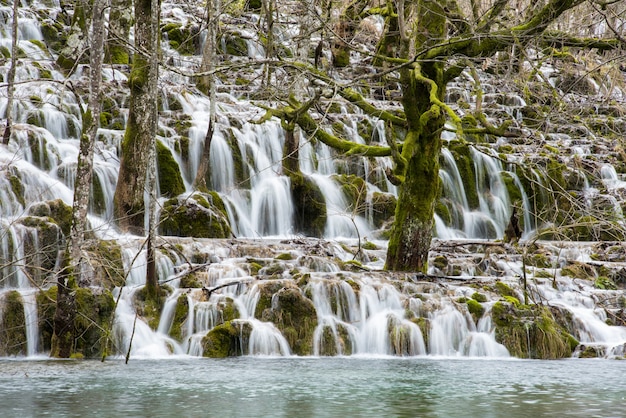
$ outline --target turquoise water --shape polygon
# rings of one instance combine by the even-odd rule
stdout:
[[[245,357],[219,360],[191,358],[151,360],[131,359],[127,365],[122,360],[94,361],[0,360],[0,417],[72,416],[123,417],[496,417],[622,417],[626,415],[626,362],[603,360],[570,360],[550,361],[399,358],[272,358]]]

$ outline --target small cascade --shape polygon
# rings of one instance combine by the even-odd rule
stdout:
[[[120,354],[125,356],[129,351],[132,358],[159,358],[168,357],[174,354],[184,354],[182,347],[173,339],[163,334],[155,332],[142,319],[137,317],[132,301],[135,293],[139,288],[134,288],[126,287],[122,289],[117,289],[114,295],[117,298],[120,291],[122,292],[117,306],[113,331],[115,346]]]
[[[595,351],[594,356],[611,358],[623,356],[626,342],[626,326],[619,326],[609,325],[608,309],[603,309],[597,305],[597,298],[593,287],[584,285],[571,279],[563,277],[559,279],[557,289],[547,284],[539,284],[533,289],[538,293],[537,297],[543,298],[550,305],[562,309],[571,316],[570,327],[574,332],[574,337],[580,341],[580,347],[590,347]],[[605,295],[608,301],[611,297],[618,299],[623,293],[619,291],[612,291],[613,295]]]
[[[39,342],[39,324],[37,311],[36,290],[34,289],[28,291],[22,290],[20,293],[23,299],[25,322],[25,326],[27,345],[27,349],[26,356],[34,356],[38,354]]]

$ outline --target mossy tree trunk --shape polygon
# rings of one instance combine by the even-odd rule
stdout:
[[[149,160],[149,150],[155,146],[157,124],[158,36],[158,16],[161,4],[156,0],[141,0],[135,2],[135,51],[129,80],[130,92],[129,117],[121,147],[121,157],[118,181],[114,197],[114,213],[121,231],[139,234],[146,233],[145,223],[146,217],[146,204],[143,194],[148,190],[147,175]],[[156,28],[152,18],[153,9],[156,14]]]
[[[403,142],[402,154],[396,158],[396,174],[402,179],[399,190],[394,223],[391,234],[385,269],[397,271],[409,270],[426,272],[429,251],[433,233],[434,209],[439,188],[439,156],[441,148],[441,131],[446,121],[444,112],[440,105],[444,95],[446,83],[444,79],[443,62],[429,62],[420,64],[416,63],[401,70],[402,102],[407,122],[407,134]],[[405,2],[406,10],[398,10],[400,35],[400,55],[408,58],[416,45],[425,46],[443,37],[446,29],[445,13],[438,1],[427,0],[412,3]],[[401,13],[410,16],[415,9],[420,17],[412,30],[405,28]]]
[[[101,95],[102,65],[104,49],[104,14],[107,7],[107,0],[94,0],[90,44],[90,90],[88,106],[87,110],[83,116],[83,127],[78,158],[74,194],[70,235],[66,252],[63,259],[64,267],[58,274],[57,283],[57,301],[54,319],[51,356],[66,358],[72,355],[74,348],[74,322],[76,315],[76,303],[74,297],[76,286],[87,286],[92,284],[92,278],[89,272],[89,265],[84,252],[87,227],[87,217],[93,169],[94,148],[101,110]]]
[[[3,144],[7,145],[9,143],[12,129],[13,119],[13,105],[15,86],[14,84],[16,71],[18,50],[17,46],[18,30],[18,7],[19,3],[18,1],[14,1],[12,9],[13,16],[12,17],[12,27],[11,31],[12,35],[11,50],[11,58],[9,70],[7,76],[7,105],[5,113],[6,121],[5,129],[3,135]]]
[[[74,192],[70,238],[68,244],[70,258],[69,263],[75,269],[79,286],[86,286],[91,284],[91,280],[87,275],[87,264],[83,252],[85,245],[85,237],[88,225],[87,218],[90,192],[92,184],[94,151],[101,111],[102,94],[101,93],[103,56],[104,52],[104,13],[108,6],[106,0],[94,0],[93,7],[92,26],[90,44],[90,90],[88,107],[82,118],[83,124],[77,166],[76,178]]]
[[[268,110],[261,122],[275,116],[288,123],[297,123],[303,132],[346,155],[358,155],[362,157],[391,156],[395,167],[387,173],[390,180],[399,187],[399,194],[386,262],[387,270],[426,271],[429,248],[433,234],[434,208],[439,188],[439,155],[441,148],[441,133],[448,118],[462,138],[464,133],[502,135],[511,121],[506,121],[499,127],[491,126],[484,117],[476,117],[482,126],[464,130],[462,120],[443,100],[447,84],[459,76],[466,67],[470,66],[470,60],[484,59],[517,44],[525,45],[534,40],[557,47],[566,45],[589,49],[614,49],[618,47],[617,39],[579,39],[575,34],[554,36],[543,32],[566,11],[582,4],[584,0],[550,0],[540,4],[526,17],[515,13],[513,5],[506,1],[499,1],[478,19],[464,16],[465,11],[456,0],[397,0],[365,11],[359,15],[380,15],[386,18],[385,29],[379,43],[374,63],[381,66],[393,66],[400,74],[404,118],[394,115],[368,102],[348,83],[341,84],[317,68],[298,63],[292,65],[313,77],[336,88],[339,96],[358,107],[367,114],[385,121],[393,132],[406,132],[403,138],[387,138],[389,146],[359,144],[329,133],[320,127],[308,110],[319,98],[320,93],[307,104],[291,95],[282,108]],[[381,80],[386,82],[386,75],[381,75]],[[475,7],[468,11],[477,14]]]

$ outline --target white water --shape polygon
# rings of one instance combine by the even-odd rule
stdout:
[[[26,356],[38,354],[37,309],[25,262],[25,242],[29,241],[38,255],[42,244],[36,230],[15,222],[37,203],[57,199],[71,205],[81,119],[79,106],[72,93],[57,83],[38,80],[42,72],[25,59],[17,72],[14,133],[9,146],[0,146],[0,195],[2,278],[0,289],[19,289],[23,297],[28,341]],[[507,355],[495,341],[491,321],[488,313],[475,324],[465,309],[449,300],[441,301],[439,309],[426,311],[420,300],[376,278],[358,282],[358,296],[348,283],[319,277],[309,285],[318,316],[312,351],[319,356],[326,352],[381,355],[496,356]],[[236,323],[252,326],[248,347],[240,347],[243,354],[289,355],[291,349],[275,326],[254,317],[259,289],[253,284],[228,288],[204,303],[189,295],[190,314],[186,322],[186,340],[181,344],[167,336],[179,292],[175,290],[167,303],[159,328],[155,333],[134,311],[131,296],[145,281],[145,253],[132,237],[118,236],[112,223],[112,204],[119,166],[118,150],[123,131],[100,129],[94,171],[102,189],[104,210],[95,211],[93,201],[90,217],[101,237],[115,237],[122,244],[127,281],[116,311],[115,332],[118,355],[130,350],[132,357],[163,357],[175,354],[201,355],[200,339],[221,321],[215,304],[231,299],[240,313]],[[289,180],[282,172],[284,135],[277,119],[261,125],[249,123],[263,114],[250,103],[226,94],[219,94],[218,123],[211,147],[211,177],[213,188],[223,196],[235,234],[240,237],[292,237],[297,234],[293,227]],[[480,207],[470,209],[460,175],[449,152],[444,148],[441,178],[454,204],[452,225],[446,225],[438,218],[437,233],[440,238],[500,238],[510,217],[510,201],[500,175],[504,169],[497,158],[472,150]],[[370,237],[373,229],[366,218],[356,215],[332,176],[337,172],[336,156],[326,145],[312,144],[301,137],[300,163],[302,171],[312,177],[324,192],[328,213],[325,238]],[[607,344],[607,356],[617,352],[626,339],[624,328],[607,326],[603,312],[593,308],[593,295],[582,301],[540,286],[544,299],[570,310],[577,322],[578,337],[585,343]],[[208,99],[193,91],[172,91],[190,119],[189,161],[184,162],[172,139],[161,138],[180,165],[189,194],[207,130]],[[31,60],[37,60],[58,81],[66,78],[51,65],[50,55],[28,40],[43,40],[35,13],[21,6],[19,46]],[[213,286],[249,274],[232,267],[238,260],[213,267],[217,278],[206,285]],[[160,254],[157,260],[159,278],[166,281],[185,260]],[[367,182],[367,193],[378,189],[370,160],[355,161]],[[612,166],[605,166],[600,173],[608,189],[624,188]],[[428,319],[430,338],[427,347],[421,329],[409,316]],[[14,175],[22,180],[24,202],[20,201],[7,176]],[[105,68],[105,80],[114,83],[127,79],[120,71]],[[1,24],[0,46],[10,47],[7,22]],[[250,56],[263,56],[257,42],[249,42]],[[384,130],[380,121],[373,121],[380,142],[384,144]],[[347,130],[356,142],[363,142],[353,122]],[[376,159],[377,173],[391,165],[388,159]],[[378,179],[392,195],[397,191],[385,180]],[[5,113],[7,100],[0,96],[0,115]],[[325,346],[324,333],[331,335],[332,350]],[[322,267],[330,273],[341,269],[335,264]],[[82,66],[72,77],[75,81],[82,77]],[[160,129],[172,132],[162,119]],[[53,4],[50,14],[58,12],[58,4]],[[525,218],[526,234],[532,222]],[[4,79],[9,66],[1,66]],[[241,162],[241,167],[235,167],[235,155]],[[51,283],[54,275],[49,276],[43,285]]]

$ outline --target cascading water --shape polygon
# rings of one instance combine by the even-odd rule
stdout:
[[[114,332],[117,354],[156,358],[173,354],[203,355],[202,339],[212,330],[229,321],[241,333],[237,354],[288,355],[293,352],[283,331],[256,313],[261,284],[272,281],[296,288],[314,305],[317,326],[311,332],[311,352],[315,355],[370,355],[507,356],[506,348],[496,343],[489,308],[481,318],[473,318],[457,295],[433,297],[434,290],[403,289],[398,281],[366,274],[346,280],[343,271],[350,268],[379,268],[382,256],[374,254],[359,266],[344,249],[306,248],[281,265],[274,255],[255,258],[212,242],[171,239],[181,248],[157,251],[157,277],[171,288],[156,331],[137,315],[134,297],[145,283],[146,256],[139,237],[118,234],[113,226],[113,199],[119,166],[119,149],[126,117],[125,98],[111,98],[120,109],[119,126],[99,130],[94,165],[94,180],[89,219],[98,237],[119,242],[125,275],[125,286],[115,290],[115,296],[121,294],[115,313]],[[13,107],[15,125],[9,146],[0,145],[0,259],[0,297],[17,288],[23,302],[28,356],[41,353],[36,286],[47,287],[54,281],[54,275],[39,272],[27,264],[44,264],[51,273],[60,265],[57,255],[64,248],[60,233],[46,218],[52,211],[47,202],[58,199],[71,206],[82,111],[74,95],[52,80],[66,80],[51,64],[53,56],[35,44],[43,39],[36,14],[25,7],[19,7],[19,47],[33,64],[17,66],[16,100]],[[279,120],[256,124],[263,110],[222,91],[218,96],[217,122],[211,143],[210,184],[222,196],[234,234],[239,237],[292,239],[295,235],[290,179],[283,173],[284,134]],[[511,202],[501,174],[509,175],[522,196],[525,235],[535,228],[526,194],[514,170],[501,164],[498,158],[471,148],[470,153],[475,179],[462,178],[453,154],[444,145],[440,175],[450,214],[449,219],[436,218],[438,238],[501,238],[511,213]],[[300,137],[299,167],[323,192],[328,215],[323,237],[333,240],[340,238],[376,238],[371,206],[362,211],[343,193],[337,174],[357,174],[365,180],[364,205],[371,205],[373,193],[396,195],[396,189],[382,173],[393,164],[389,159],[351,157],[351,162],[338,162],[335,154],[325,145]],[[187,193],[191,195],[206,136],[210,104],[207,97],[188,89],[174,88],[182,76],[165,71],[159,138],[179,167]],[[606,356],[618,356],[626,336],[623,328],[605,324],[603,313],[594,308],[592,293],[578,300],[569,293],[538,287],[543,299],[572,311],[579,339],[586,344],[607,344]],[[356,113],[344,129],[354,142],[386,144],[384,123]],[[178,272],[202,266],[202,285],[207,289],[237,281],[204,300],[202,290],[182,290]],[[180,299],[186,297],[189,310],[178,340],[169,336]],[[614,169],[607,164],[600,173],[608,189],[624,188]],[[121,86],[128,77],[116,67],[103,69],[104,82]],[[265,56],[259,42],[250,34],[246,46],[251,57]],[[0,23],[0,46],[10,49],[8,18]],[[475,183],[478,203],[471,207],[463,181]],[[356,120],[372,126],[371,138],[362,138]],[[519,120],[523,100],[517,99],[509,113]],[[190,124],[185,132],[171,127],[179,117]],[[46,225],[54,234],[44,238],[34,225]],[[80,64],[71,78],[78,83],[85,75]],[[177,101],[183,110],[177,115],[169,100]],[[6,113],[7,100],[1,97],[0,114]],[[59,5],[53,4],[49,13],[54,16]],[[268,310],[279,311],[274,299]],[[223,314],[231,307],[237,317]],[[3,16],[10,16],[8,7],[2,7]],[[8,66],[4,64],[2,77],[6,77]],[[298,284],[308,274],[308,284]],[[519,268],[509,275],[522,275]]]

